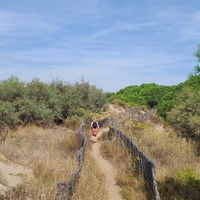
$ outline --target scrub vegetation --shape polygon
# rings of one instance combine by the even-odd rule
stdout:
[[[57,181],[63,181],[67,180],[76,167],[75,151],[79,149],[79,140],[76,133],[82,120],[86,119],[90,120],[94,115],[98,118],[104,118],[109,103],[126,109],[136,106],[142,106],[144,111],[148,109],[157,109],[157,114],[148,122],[143,122],[127,120],[123,126],[119,127],[124,133],[133,138],[141,150],[149,157],[155,160],[156,168],[156,177],[160,195],[162,200],[187,199],[198,200],[200,195],[200,147],[200,68],[197,63],[193,73],[189,74],[186,81],[177,85],[169,86],[164,86],[151,83],[145,83],[139,86],[129,86],[115,93],[105,92],[81,78],[80,82],[72,84],[57,79],[45,84],[36,78],[28,83],[22,82],[16,77],[10,77],[9,79],[0,81],[0,131],[9,130],[4,146],[1,143],[1,152],[7,159],[32,169],[35,177],[31,181],[27,180],[16,188],[6,193],[5,199],[56,199]],[[148,195],[144,186],[144,182],[135,169],[134,160],[126,149],[116,140],[108,140],[106,131],[101,138],[102,145],[101,149],[102,155],[112,163],[119,171],[115,181],[121,188],[121,193],[124,199],[147,199]],[[98,166],[90,155],[91,144],[89,142],[86,149],[85,160],[80,180],[73,199],[108,199],[104,182],[104,177]],[[200,63],[200,44],[194,54]],[[1,173],[0,180],[2,184],[7,185]],[[90,139],[90,131],[85,129],[86,136]]]
[[[18,125],[25,126],[28,124],[32,124],[44,127],[48,127],[54,124],[62,124],[68,123],[73,126],[75,126],[74,121],[77,121],[78,118],[83,118],[90,118],[93,112],[100,112],[104,111],[107,107],[107,100],[111,93],[106,93],[99,89],[95,86],[91,85],[82,78],[81,82],[78,82],[74,84],[71,84],[61,80],[55,80],[48,84],[42,82],[36,78],[28,83],[21,82],[17,77],[11,77],[8,79],[0,82],[0,120],[8,125],[11,129],[15,129]],[[79,119],[78,123],[79,125],[80,119]]]

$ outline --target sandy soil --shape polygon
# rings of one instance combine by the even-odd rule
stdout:
[[[107,115],[111,115],[120,113],[125,111],[125,109],[121,107],[117,107],[111,104],[110,103],[108,110],[105,112],[109,114]]]
[[[115,181],[115,175],[117,171],[116,170],[110,163],[101,156],[100,151],[100,142],[98,141],[98,137],[97,138],[97,142],[93,144],[91,152],[91,154],[94,158],[98,164],[103,173],[104,173],[106,181],[106,185],[108,194],[109,200],[122,200],[122,199],[119,193],[119,188],[116,184]],[[99,136],[104,132],[102,131],[106,131],[105,129],[101,129],[98,135]]]
[[[1,173],[0,178],[1,176],[0,189],[0,194],[4,194],[4,193],[12,188],[16,187],[17,185],[21,183],[25,180],[33,178],[33,172],[32,170],[16,164],[8,160],[2,155],[0,155],[0,169]]]
[[[100,131],[97,136],[97,142],[93,144],[91,151],[91,154],[94,158],[98,164],[103,173],[104,173],[106,181],[106,185],[108,194],[109,200],[122,200],[122,197],[121,197],[119,192],[120,188],[116,185],[115,178],[117,171],[114,167],[113,165],[112,165],[106,160],[101,156],[100,151],[100,141],[98,141],[98,139],[104,131],[108,131],[108,128],[103,128],[105,129],[100,129]],[[118,108],[113,105],[109,105],[109,110],[108,108],[107,112],[110,115],[126,111],[122,108],[118,107]]]

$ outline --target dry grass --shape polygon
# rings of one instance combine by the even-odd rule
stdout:
[[[103,119],[110,116],[120,113],[125,111],[125,108],[124,108],[120,106],[118,106],[114,104],[110,104],[108,108],[104,113],[103,111],[100,115],[96,115],[96,118],[99,119]]]
[[[47,129],[45,130],[41,128],[31,126],[29,127],[19,129],[15,132],[11,132],[2,151],[6,158],[17,164],[20,164],[29,168],[33,170],[35,179],[32,180],[30,184],[25,183],[20,186],[12,192],[11,197],[15,196],[19,199],[23,199],[25,195],[26,196],[37,199],[55,199],[57,190],[57,181],[64,181],[69,178],[70,174],[75,170],[76,166],[75,154],[75,150],[79,148],[79,143],[73,141],[78,140],[76,134],[72,132],[67,131],[67,129]],[[76,143],[76,147],[72,146]]]
[[[135,163],[132,157],[128,152],[118,140],[114,139],[111,141],[107,140],[107,136],[106,138],[107,133],[104,133],[100,139],[104,141],[103,142],[101,146],[101,153],[105,159],[107,159],[114,165],[117,170],[116,180],[116,184],[120,186],[120,192],[123,198],[123,199],[130,200],[134,199],[137,200],[145,200],[146,198],[146,194],[144,186],[144,182],[142,178],[136,173],[134,163]]]
[[[195,200],[199,199],[200,191],[200,158],[196,154],[196,145],[191,141],[177,136],[177,134],[164,122],[155,116],[151,122],[151,123],[127,120],[127,116],[122,116],[120,120],[116,119],[116,123],[119,129],[123,131],[127,135],[133,137],[138,146],[147,156],[155,161],[156,169],[156,179],[158,183],[158,189],[161,195],[161,199],[168,200],[181,199],[179,200],[187,199],[191,199]],[[135,174],[133,162],[126,151],[125,153],[123,148],[116,140],[110,141],[107,140],[107,132],[101,138],[104,142],[101,149],[102,155],[112,163],[118,170],[118,174],[116,178],[117,184],[121,186],[121,193],[124,199],[146,199],[144,184],[143,180]],[[121,126],[119,122],[124,121],[126,122]],[[179,173],[179,178],[177,178],[177,173]],[[192,173],[189,169],[192,168]]]
[[[103,174],[98,166],[94,160],[93,157],[91,157],[88,150],[86,151],[84,162],[81,174],[81,178],[78,184],[76,191],[73,196],[73,200],[81,200],[79,199],[88,200],[108,200],[107,192],[105,186],[105,178]]]
[[[189,199],[198,200],[200,193],[200,158],[196,154],[196,145],[191,141],[177,136],[177,135],[166,123],[164,123],[157,118],[152,123],[133,121],[126,121],[120,129],[129,136],[133,137],[138,146],[147,156],[155,161],[156,169],[156,179],[158,183],[158,189],[161,195],[161,199],[168,200],[181,199],[179,200]],[[104,141],[101,148],[102,155],[112,163],[118,170],[118,174],[116,178],[117,183],[121,188],[121,193],[124,199],[148,199],[144,187],[144,182],[135,172],[134,162],[131,157],[117,140],[107,141],[107,133],[104,133],[101,138]],[[193,169],[191,171],[187,169]]]
[[[82,199],[87,200],[108,200],[107,191],[105,187],[105,179],[104,175],[98,165],[94,159],[90,154],[91,148],[92,148],[91,137],[91,129],[84,128],[84,133],[88,139],[87,146],[84,158],[84,162],[81,174],[81,177],[77,187],[76,191],[73,196],[73,200],[78,200]]]
[[[126,128],[126,134],[134,138],[134,140],[140,149],[149,157],[155,160],[156,164],[157,178],[159,180],[166,176],[171,176],[178,169],[182,169],[188,164],[192,165],[195,169],[197,174],[200,175],[200,167],[197,161],[197,158],[195,154],[194,144],[189,141],[183,138],[177,137],[176,133],[171,129],[169,127],[165,127],[163,130],[161,126],[156,129],[151,125],[147,123],[135,122],[130,122],[128,131]],[[130,127],[130,123],[132,123],[132,128]],[[139,123],[141,125],[135,125]]]
[[[7,182],[4,178],[1,172],[0,173],[0,184],[5,185],[3,186],[7,186]]]
[[[79,148],[80,143],[76,133],[61,127],[56,129],[44,129],[32,126],[30,127],[20,128],[15,132],[10,132],[5,145],[1,151],[5,156],[8,159],[17,164],[20,164],[32,169],[34,173],[34,178],[29,182],[24,182],[18,187],[9,192],[5,198],[10,199],[17,199],[21,200],[28,199],[32,199],[55,200],[57,191],[57,181],[64,181],[68,180],[71,174],[77,169],[76,156],[76,152]],[[106,192],[104,184],[104,177],[93,160],[89,155],[86,149],[85,161],[81,172],[81,176],[73,200],[80,199],[88,200],[97,199],[103,199],[107,200]],[[90,146],[88,142],[88,148]]]
[[[33,169],[35,178],[29,183],[25,182],[13,191],[7,199],[17,199],[21,200],[28,199],[42,199],[47,200],[55,199],[57,190],[57,182],[67,180],[77,167],[75,152],[79,149],[79,141],[76,132],[69,131],[65,128],[51,129],[45,129],[34,127],[26,127],[10,133],[4,146],[1,151],[8,159],[16,163]],[[188,165],[192,167],[196,174],[200,176],[200,166],[199,161],[194,152],[194,145],[182,138],[178,138],[174,132],[169,127],[155,129],[151,124],[134,121],[127,121],[120,129],[129,136],[133,137],[139,148],[149,157],[155,160],[156,168],[156,178],[162,187],[162,193],[166,192],[167,196],[165,185],[169,183],[175,183],[170,179],[165,179],[173,177],[178,169],[185,169]],[[133,199],[138,200],[143,200],[147,199],[143,181],[138,175],[135,169],[133,158],[123,146],[116,140],[109,141],[106,132],[101,136],[102,144],[101,151],[103,156],[107,159],[118,169],[118,173],[116,177],[116,182],[121,188],[121,193],[124,199],[129,200]],[[91,136],[90,130],[84,130],[88,139],[85,157],[80,179],[75,192],[73,196],[73,200],[80,200],[78,199],[90,200],[97,199],[95,200],[108,199],[106,192],[104,176],[92,157],[90,156],[91,144],[89,141]],[[174,199],[162,195],[163,199]],[[175,199],[185,199],[183,198],[174,198]],[[172,185],[172,187],[178,185]]]
[[[155,161],[156,169],[156,179],[158,183],[158,190],[160,190],[161,198],[169,200],[174,199],[198,199],[199,192],[196,188],[200,186],[200,164],[199,159],[196,155],[195,145],[190,141],[184,138],[178,137],[174,131],[169,127],[165,126],[165,129],[161,126],[157,126],[155,127],[150,124],[145,122],[131,121],[127,121],[124,126],[119,128],[121,130],[129,136],[133,137],[135,142],[138,146],[147,156]],[[176,175],[179,170],[184,180],[177,180]],[[188,167],[193,169],[193,174],[186,173]],[[193,190],[194,195],[183,191],[187,190]],[[187,178],[183,177],[187,175]],[[191,187],[192,184],[195,187]],[[186,188],[185,190],[182,188]]]

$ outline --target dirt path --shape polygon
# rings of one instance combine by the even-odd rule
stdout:
[[[96,142],[98,143],[94,143],[92,147],[91,154],[94,158],[98,164],[100,168],[104,174],[106,179],[106,184],[109,200],[122,200],[122,199],[119,193],[119,187],[116,185],[115,180],[116,169],[106,160],[101,156],[100,151],[100,142]],[[102,128],[98,135],[99,136],[102,134],[103,130]]]

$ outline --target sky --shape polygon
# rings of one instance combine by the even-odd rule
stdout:
[[[197,59],[194,54],[200,41],[200,5],[199,0],[141,0],[83,0],[0,0],[0,81],[9,79],[11,76],[18,77],[20,81],[29,82],[36,78],[45,83],[49,83],[55,80],[65,81],[72,84],[79,82],[84,78],[84,80],[106,92],[116,92],[128,86],[135,85],[140,85],[144,83],[155,83],[161,85],[175,85],[185,81],[190,73],[194,73],[194,68],[197,63]]]

